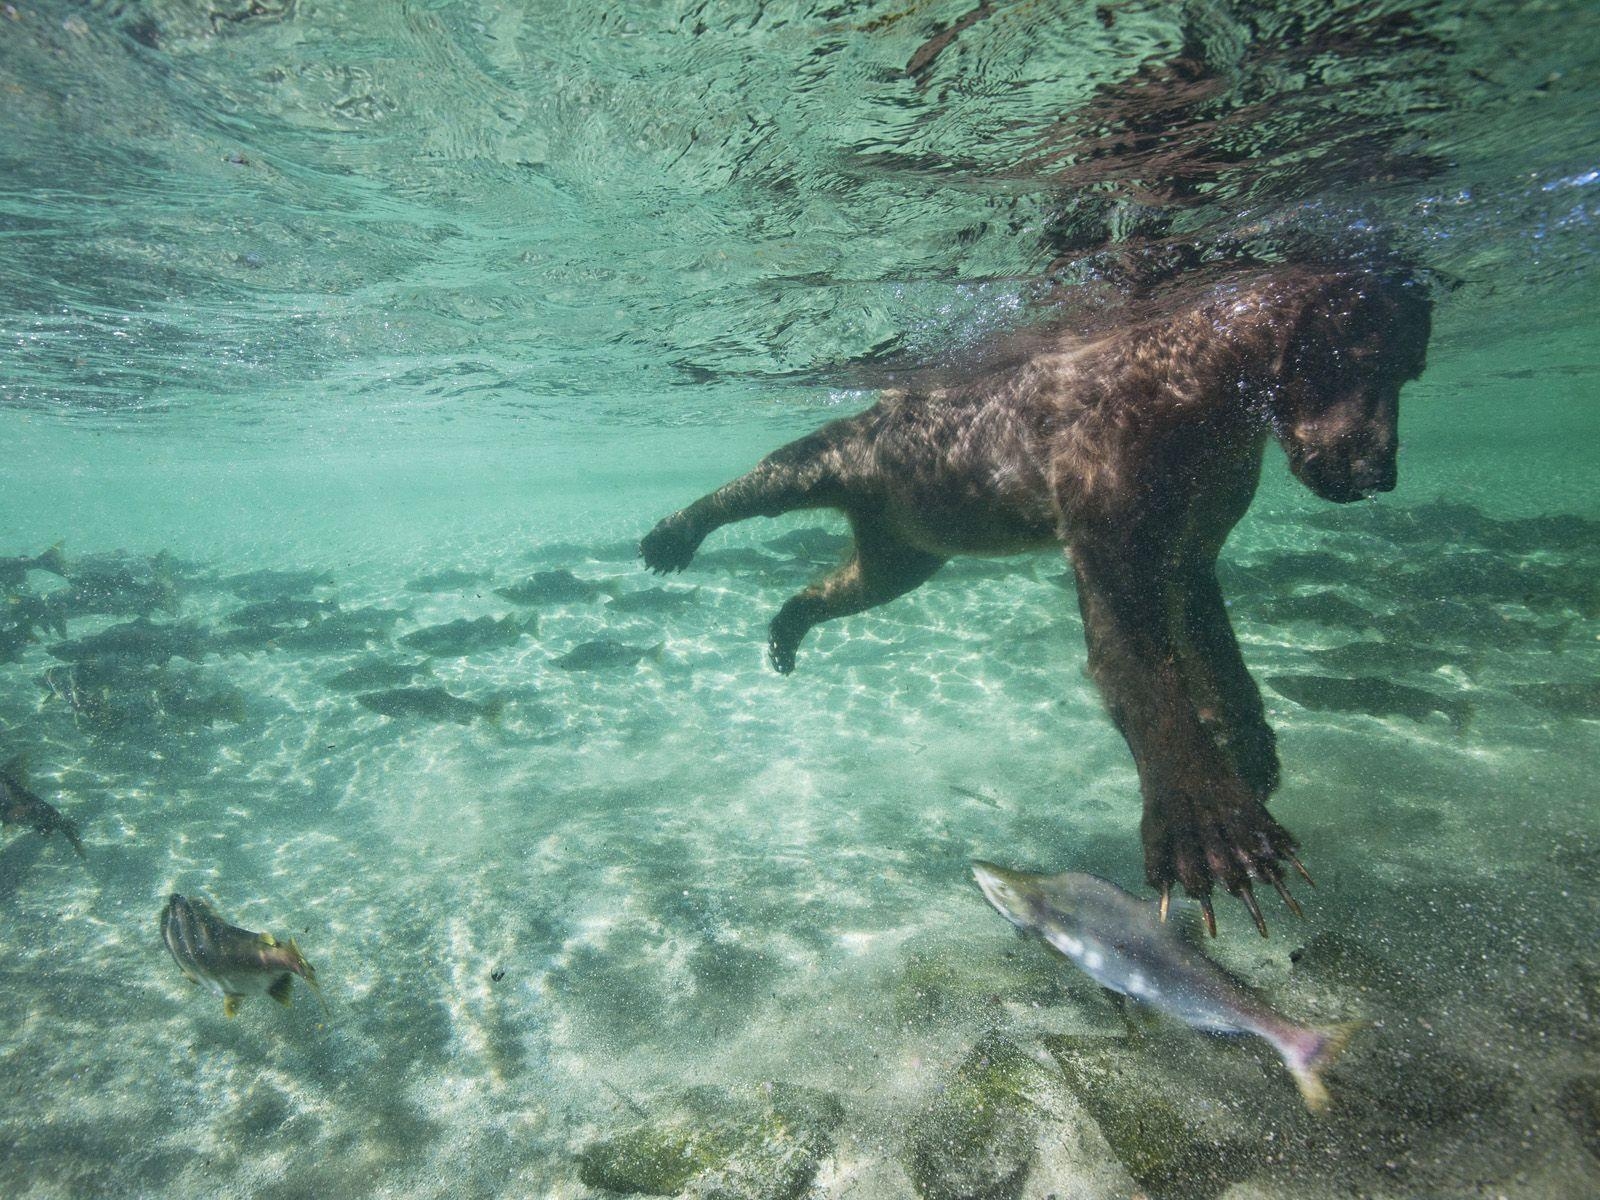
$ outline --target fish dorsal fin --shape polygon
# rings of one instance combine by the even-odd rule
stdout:
[[[0,776],[6,777],[23,786],[27,786],[28,776],[28,762],[26,753],[19,753],[0,766]]]
[[[1082,896],[1086,886],[1102,889],[1109,895],[1119,895],[1136,904],[1139,899],[1116,884],[1099,876],[1084,872],[1066,871],[1037,878],[1036,885],[1048,898],[1072,899],[1075,895]]]
[[[1170,907],[1167,924],[1174,937],[1196,950],[1204,951],[1210,939],[1200,909],[1195,904],[1174,904]]]
[[[281,1005],[288,1006],[292,1003],[291,989],[293,976],[286,972],[273,981],[267,991],[267,995]]]
[[[273,935],[269,932],[264,932],[259,935],[260,943],[267,947],[276,947],[278,943]]]

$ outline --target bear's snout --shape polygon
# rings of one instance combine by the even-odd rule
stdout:
[[[1351,463],[1350,478],[1353,487],[1366,494],[1389,492],[1395,489],[1398,479],[1397,461],[1393,453],[1358,458]]]
[[[1290,449],[1290,467],[1295,476],[1320,498],[1337,503],[1347,503],[1363,499],[1373,494],[1395,490],[1398,481],[1397,460],[1393,451],[1385,448],[1375,448],[1352,451],[1346,446],[1310,447],[1300,444]]]

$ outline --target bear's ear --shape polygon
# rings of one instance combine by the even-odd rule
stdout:
[[[1369,303],[1360,280],[1344,274],[1310,277],[1285,297],[1274,321],[1274,329],[1277,339],[1271,352],[1275,378],[1286,382],[1289,373],[1304,369],[1308,361],[1320,359],[1319,348],[1331,348],[1349,336],[1352,316]]]
[[[1303,293],[1287,301],[1271,322],[1272,342],[1267,351],[1271,377],[1275,381],[1283,381],[1293,366],[1297,350],[1313,332],[1316,321],[1316,295]]]

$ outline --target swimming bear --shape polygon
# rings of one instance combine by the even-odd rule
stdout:
[[[841,568],[787,600],[769,626],[769,656],[779,673],[792,672],[801,640],[815,624],[881,605],[918,587],[955,554],[1002,555],[1060,543],[1070,557],[1086,634],[1090,672],[1136,761],[1143,800],[1142,840],[1147,881],[1161,893],[1163,916],[1175,882],[1197,897],[1214,934],[1210,895],[1215,882],[1241,898],[1265,935],[1251,880],[1269,881],[1292,906],[1282,875],[1298,843],[1263,807],[1280,777],[1275,738],[1229,622],[1214,570],[1220,548],[1253,499],[1268,438],[1284,447],[1291,472],[1319,497],[1343,504],[1395,488],[1399,391],[1424,369],[1432,306],[1420,284],[1398,276],[1338,267],[1286,266],[1224,275],[1176,306],[1108,330],[1051,333],[1019,355],[952,385],[885,391],[876,405],[779,448],[749,472],[659,522],[639,545],[644,564],[656,572],[682,571],[708,533],[731,522],[803,509],[839,509],[854,532],[854,550]]]

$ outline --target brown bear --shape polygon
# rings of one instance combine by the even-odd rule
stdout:
[[[1075,574],[1091,673],[1136,761],[1144,804],[1142,835],[1147,880],[1160,892],[1164,918],[1174,882],[1198,898],[1213,935],[1212,883],[1241,897],[1263,935],[1267,929],[1251,890],[1251,879],[1266,881],[1298,912],[1282,878],[1298,843],[1263,807],[1279,778],[1275,739],[1230,625],[1214,570],[1221,546],[1252,500],[1269,435],[1285,449],[1292,473],[1321,498],[1344,504],[1396,486],[1398,392],[1423,371],[1432,307],[1419,283],[1374,272],[1287,266],[1230,274],[1163,314],[1092,334],[1053,333],[1027,353],[954,385],[886,392],[876,405],[776,450],[749,472],[661,521],[640,543],[644,564],[659,573],[684,569],[707,534],[729,522],[805,509],[840,509],[854,533],[853,554],[837,571],[786,601],[770,625],[769,659],[780,673],[793,671],[798,646],[813,625],[880,605],[917,587],[957,554],[999,555],[1064,544]]]

